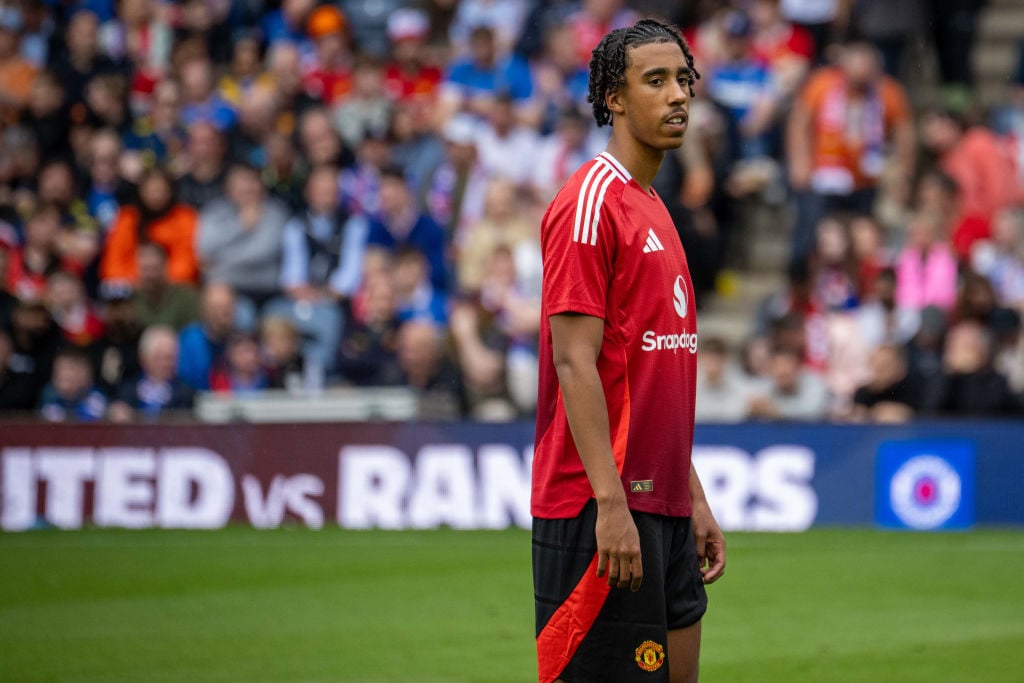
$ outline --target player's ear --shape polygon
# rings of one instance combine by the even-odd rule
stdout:
[[[622,96],[622,88],[617,88],[617,89],[607,91],[605,95],[606,107],[614,114],[623,115],[625,112],[625,108]]]

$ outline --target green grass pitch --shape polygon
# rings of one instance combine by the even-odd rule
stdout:
[[[263,531],[235,528],[217,532],[133,531],[38,532],[0,536],[0,681],[15,683],[184,682],[278,683],[377,682],[526,682],[534,679],[530,546],[528,532],[376,532],[285,530]],[[730,534],[727,577],[711,588],[711,606],[705,624],[702,683],[936,683],[1023,682],[1024,678],[1024,531],[984,531],[956,534],[924,534],[831,530],[792,535]]]

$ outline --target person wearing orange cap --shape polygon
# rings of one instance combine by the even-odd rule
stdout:
[[[309,16],[307,23],[307,32],[315,47],[315,61],[313,69],[305,75],[304,84],[308,93],[329,105],[348,94],[352,86],[352,60],[345,16],[340,9],[332,5],[324,5],[315,9]]]

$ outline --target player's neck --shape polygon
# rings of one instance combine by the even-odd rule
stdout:
[[[619,129],[613,128],[612,134],[607,147],[607,152],[620,162],[635,180],[645,191],[649,192],[653,181],[659,170],[664,157],[664,151],[655,149],[642,144],[630,137],[624,130],[620,134]]]

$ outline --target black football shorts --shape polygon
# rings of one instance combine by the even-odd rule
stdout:
[[[571,683],[593,683],[668,682],[667,631],[694,625],[706,611],[707,597],[699,569],[690,519],[633,512],[640,539],[644,577],[640,591],[608,586],[607,577],[598,578],[595,530],[597,506],[592,498],[574,519],[533,519],[533,562],[539,678],[540,683],[550,683],[558,678]]]

